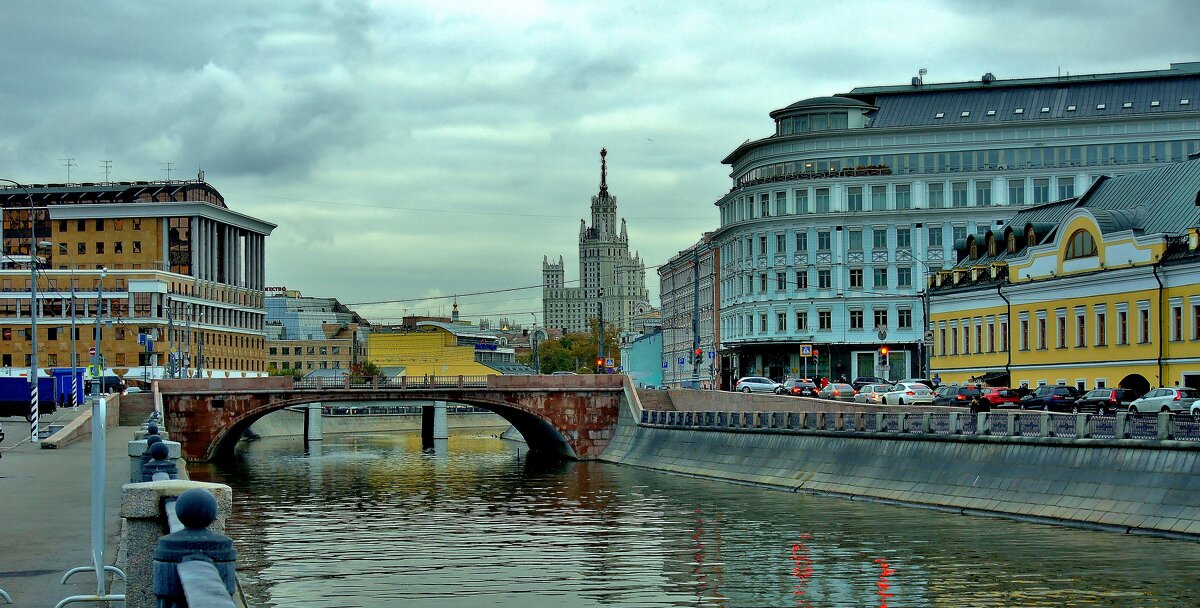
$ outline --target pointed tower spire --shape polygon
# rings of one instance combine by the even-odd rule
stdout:
[[[602,166],[600,186],[600,196],[602,197],[607,196],[606,171],[606,158],[607,153],[606,148],[602,148],[600,153],[602,162]]]
[[[453,302],[451,322],[459,322],[459,314],[457,301],[457,297],[455,295]]]

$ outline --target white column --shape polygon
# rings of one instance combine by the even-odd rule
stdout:
[[[448,434],[447,405],[445,401],[434,401],[433,439],[448,439]]]

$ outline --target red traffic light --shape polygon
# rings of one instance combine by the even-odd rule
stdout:
[[[883,346],[879,348],[879,354],[885,356],[887,356],[889,352],[889,348],[885,346]]]
[[[695,355],[699,356],[702,355],[703,350],[701,349],[703,348],[696,348],[695,351]]]
[[[596,361],[596,365],[599,366],[603,366],[604,364],[604,359],[602,358],[598,358]]]

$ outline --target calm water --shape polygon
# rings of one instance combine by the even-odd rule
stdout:
[[[192,469],[193,478],[226,482],[235,490],[235,513],[228,526],[241,554],[239,570],[256,607],[635,606],[1200,606],[1200,544],[1018,523],[795,494],[679,477],[606,464],[548,462],[527,458],[521,446],[486,436],[455,436],[435,454],[422,453],[418,434],[392,436],[328,436],[319,450],[306,454],[298,440],[268,439],[250,444],[236,465]]]

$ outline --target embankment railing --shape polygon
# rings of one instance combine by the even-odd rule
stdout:
[[[345,377],[337,378],[304,378],[293,382],[293,389],[332,389],[353,390],[376,389],[425,389],[448,388],[487,388],[487,375],[425,376],[401,376],[393,378],[369,378],[365,379]]]
[[[673,411],[643,410],[640,423],[646,426],[700,430],[771,432],[813,431],[842,434],[922,435],[1033,438],[1116,439],[1200,442],[1200,418],[1188,414],[1154,413],[1118,413],[1114,416],[1091,414],[1059,414],[1046,412],[996,411],[973,414],[962,412],[817,412]]]

